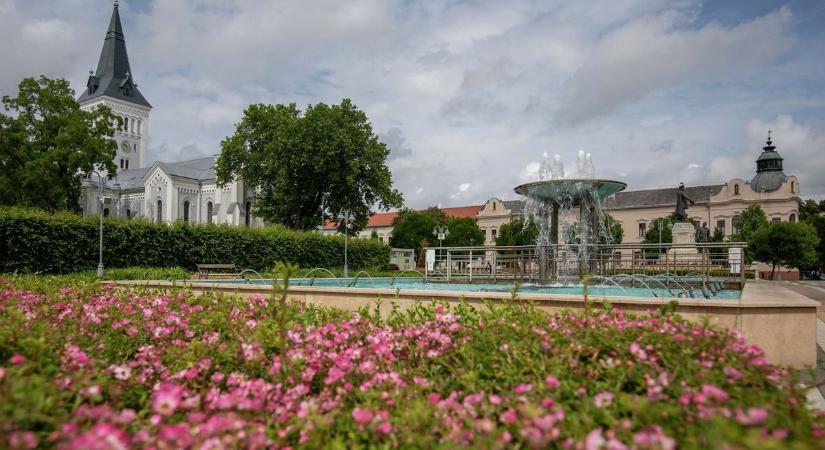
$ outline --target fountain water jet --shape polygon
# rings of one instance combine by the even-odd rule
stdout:
[[[590,154],[579,150],[577,161],[577,177],[565,179],[564,166],[558,154],[551,160],[546,153],[538,172],[539,181],[523,184],[515,188],[515,192],[526,197],[525,218],[536,222],[539,228],[539,235],[536,242],[539,252],[539,276],[545,283],[550,278],[557,282],[559,275],[559,263],[564,259],[568,262],[575,262],[580,276],[587,270],[592,270],[591,258],[594,247],[598,244],[600,236],[605,236],[604,242],[610,242],[608,235],[610,231],[604,222],[605,217],[601,208],[601,200],[625,189],[626,183],[618,181],[595,178],[595,171]],[[564,239],[560,240],[560,214],[571,216],[576,212],[578,217],[571,217],[578,225],[566,227]]]

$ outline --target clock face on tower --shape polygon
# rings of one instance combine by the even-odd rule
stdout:
[[[129,153],[131,148],[129,142],[125,141],[121,143],[121,148],[124,153]]]

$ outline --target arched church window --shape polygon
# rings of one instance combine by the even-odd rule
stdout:
[[[131,128],[130,130],[134,135],[135,131],[135,121],[134,118],[131,122]]]
[[[156,218],[158,223],[162,222],[163,218],[162,209],[162,202],[159,198],[157,201],[157,209]]]
[[[138,120],[137,130],[137,134],[140,135],[142,134],[142,120]]]
[[[123,127],[123,131],[128,131],[129,129],[129,119],[126,117],[123,118],[124,122]]]
[[[793,193],[795,192],[795,182],[793,181],[791,181],[790,188],[790,192]]]
[[[125,212],[126,212],[126,217],[127,219],[131,219],[131,211],[128,207]]]
[[[128,170],[129,168],[129,160],[127,159],[123,162],[125,162],[125,169]]]
[[[789,217],[789,222],[793,223],[796,222],[796,217],[795,213],[791,213]]]
[[[492,204],[492,211],[496,211],[496,203],[495,200]]]
[[[734,195],[740,195],[740,189],[738,184],[735,184],[734,187]]]
[[[184,222],[189,222],[190,208],[190,203],[188,200],[184,202],[183,207],[183,218]]]
[[[110,213],[109,209],[108,208],[104,208],[103,213],[104,217],[108,217]]]
[[[121,169],[125,168],[124,167],[124,160],[122,157],[119,162],[120,168]]]
[[[213,209],[213,204],[211,201],[207,203],[207,223],[211,224],[212,223]]]
[[[251,207],[251,202],[247,201],[245,205],[245,226],[250,226],[250,221],[251,211],[250,213]]]

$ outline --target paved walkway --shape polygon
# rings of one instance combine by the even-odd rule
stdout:
[[[825,382],[825,281],[786,281],[781,283],[785,284],[788,288],[820,303],[817,314],[817,350],[818,360],[814,375],[816,381],[821,385],[816,389],[811,389],[808,393],[808,401],[810,406],[814,408],[825,409],[825,384],[820,384]],[[801,373],[800,376],[804,382],[811,382],[811,375],[808,373]]]

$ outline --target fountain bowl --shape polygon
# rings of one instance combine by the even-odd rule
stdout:
[[[563,179],[539,181],[523,184],[516,187],[514,192],[529,198],[551,203],[567,199],[572,200],[571,206],[576,206],[585,201],[592,199],[594,195],[599,199],[608,197],[625,189],[627,184],[619,181],[600,179]]]

